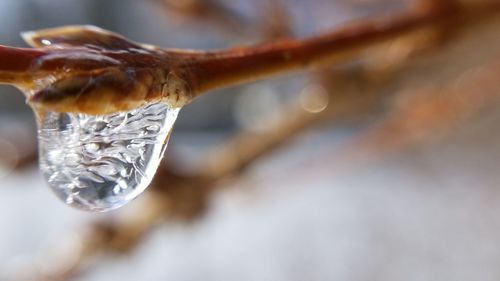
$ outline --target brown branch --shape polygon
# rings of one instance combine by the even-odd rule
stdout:
[[[257,46],[212,52],[198,52],[163,50],[134,43],[116,34],[94,28],[84,28],[72,27],[48,30],[27,34],[28,43],[38,47],[49,45],[49,47],[35,50],[0,47],[0,67],[0,82],[22,85],[30,82],[29,100],[38,107],[65,112],[82,112],[92,114],[102,114],[128,110],[151,102],[163,100],[175,107],[183,105],[202,93],[209,90],[264,78],[277,74],[340,61],[387,40],[452,21],[467,19],[472,16],[480,19],[484,14],[498,11],[499,1],[455,6],[451,9],[418,9],[393,17],[351,25],[325,35],[303,40],[289,40]]]
[[[500,3],[495,1],[477,4],[459,5],[423,5],[412,11],[390,17],[348,25],[330,33],[303,40],[293,39],[245,48],[237,48],[219,52],[207,53],[195,60],[194,65],[191,69],[191,80],[196,93],[202,93],[209,90],[252,81],[287,72],[319,66],[323,66],[340,62],[354,57],[374,46],[403,35],[409,35],[415,32],[455,21],[476,18],[480,15],[497,11],[500,7]]]

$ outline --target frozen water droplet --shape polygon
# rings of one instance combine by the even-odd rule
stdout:
[[[49,185],[61,199],[70,205],[81,209],[95,211],[104,211],[118,208],[138,196],[150,183],[156,171],[164,152],[170,132],[177,117],[179,109],[174,109],[163,103],[156,103],[128,112],[99,116],[92,116],[83,114],[48,112],[38,117],[40,157],[40,167]]]

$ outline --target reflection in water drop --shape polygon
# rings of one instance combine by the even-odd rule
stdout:
[[[38,122],[39,129],[40,167],[49,185],[61,199],[70,205],[81,209],[95,211],[104,211],[118,208],[138,196],[150,183],[156,171],[164,152],[171,130],[179,112],[179,108],[173,109],[163,103],[157,103],[127,112],[101,116],[94,116],[82,114],[48,112],[40,116]]]

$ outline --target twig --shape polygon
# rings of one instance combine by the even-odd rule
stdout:
[[[16,84],[32,91],[28,95],[32,103],[38,107],[65,112],[82,112],[92,114],[101,114],[127,110],[155,101],[163,100],[175,107],[184,105],[198,95],[210,90],[264,78],[272,75],[345,60],[362,51],[393,38],[454,20],[463,20],[472,16],[476,18],[498,10],[499,1],[458,5],[453,10],[437,9],[416,10],[392,17],[348,26],[328,34],[303,40],[292,39],[258,46],[211,52],[196,52],[163,50],[133,43],[118,35],[94,28],[81,28],[73,27],[30,33],[26,37],[33,46],[59,46],[59,48],[23,49],[0,47],[0,81]]]

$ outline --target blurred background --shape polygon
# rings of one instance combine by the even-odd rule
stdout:
[[[455,18],[453,13],[442,12],[439,24],[426,24],[410,33],[387,38],[348,61],[327,69],[318,69],[209,93],[182,109],[163,162],[151,187],[141,197],[121,209],[105,214],[87,213],[71,209],[58,200],[46,186],[38,170],[35,118],[20,92],[9,86],[0,87],[0,280],[288,280],[497,280],[500,275],[500,180],[498,167],[500,163],[500,44],[500,18],[494,13],[453,11],[467,15],[467,21]],[[366,0],[236,0],[107,0],[0,0],[0,44],[25,47],[19,32],[63,25],[91,24],[120,33],[133,40],[171,48],[212,49],[246,45],[290,37],[305,37],[342,28],[346,23],[416,11],[451,9],[453,0],[425,1]]]

